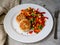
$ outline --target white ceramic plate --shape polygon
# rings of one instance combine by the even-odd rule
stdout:
[[[31,43],[39,41],[43,39],[51,32],[53,25],[53,19],[51,15],[48,10],[38,5],[34,4],[23,4],[16,6],[10,10],[7,14],[4,19],[4,26],[5,30],[10,37],[15,40],[25,43]],[[28,35],[25,33],[21,31],[20,30],[16,21],[16,17],[19,13],[21,9],[24,9],[29,7],[31,7],[36,9],[39,8],[39,11],[44,12],[45,12],[47,13],[43,15],[48,17],[48,18],[45,25],[46,25],[39,34],[36,34]]]

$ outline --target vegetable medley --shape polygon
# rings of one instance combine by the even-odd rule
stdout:
[[[21,10],[21,14],[23,14],[26,18],[27,20],[28,18],[28,22],[29,21],[31,25],[30,30],[32,31],[29,31],[29,34],[32,34],[34,31],[34,33],[38,33],[42,30],[45,25],[46,19],[48,19],[48,17],[44,16],[45,12],[40,12],[39,9],[36,9],[29,7],[25,9],[23,9]]]

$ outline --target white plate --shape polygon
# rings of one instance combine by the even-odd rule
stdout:
[[[40,6],[35,4],[23,4],[16,6],[9,11],[5,17],[4,19],[4,28],[5,28],[5,30],[10,37],[15,40],[19,41],[24,43],[33,43],[33,42],[36,42],[41,40],[44,39],[51,31],[53,26],[53,19],[50,13],[48,12],[48,10],[45,9],[46,9]],[[21,9],[24,9],[28,7],[31,7],[36,9],[39,8],[39,11],[41,11],[41,12],[46,12],[46,14],[43,15],[46,16],[49,18],[47,20],[45,25],[46,25],[39,34],[28,35],[27,34],[19,30],[19,28],[18,28],[18,24],[16,23],[15,17],[17,16]],[[21,32],[22,32],[22,33]],[[22,34],[23,33],[23,34]],[[25,34],[25,35],[24,35]]]

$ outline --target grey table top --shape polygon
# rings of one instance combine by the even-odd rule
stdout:
[[[56,41],[54,38],[54,30],[52,30],[52,32],[47,36],[49,37],[47,37],[43,40],[36,43],[29,44],[25,44],[14,40],[9,37],[8,40],[8,44],[11,45],[60,45],[60,34],[59,36],[60,32],[60,24],[59,22],[58,25],[58,39]],[[47,9],[53,14],[51,15],[54,15],[54,11],[57,10],[55,8],[59,7],[60,9],[60,0],[22,0],[22,4],[27,3],[32,3],[41,5],[41,6],[45,4]],[[5,17],[3,15],[0,19],[1,22],[0,23],[2,22],[1,19]],[[59,15],[59,21],[60,23],[60,13]]]

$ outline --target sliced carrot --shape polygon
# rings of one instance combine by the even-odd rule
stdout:
[[[41,31],[39,30],[34,30],[35,33],[39,33]]]

